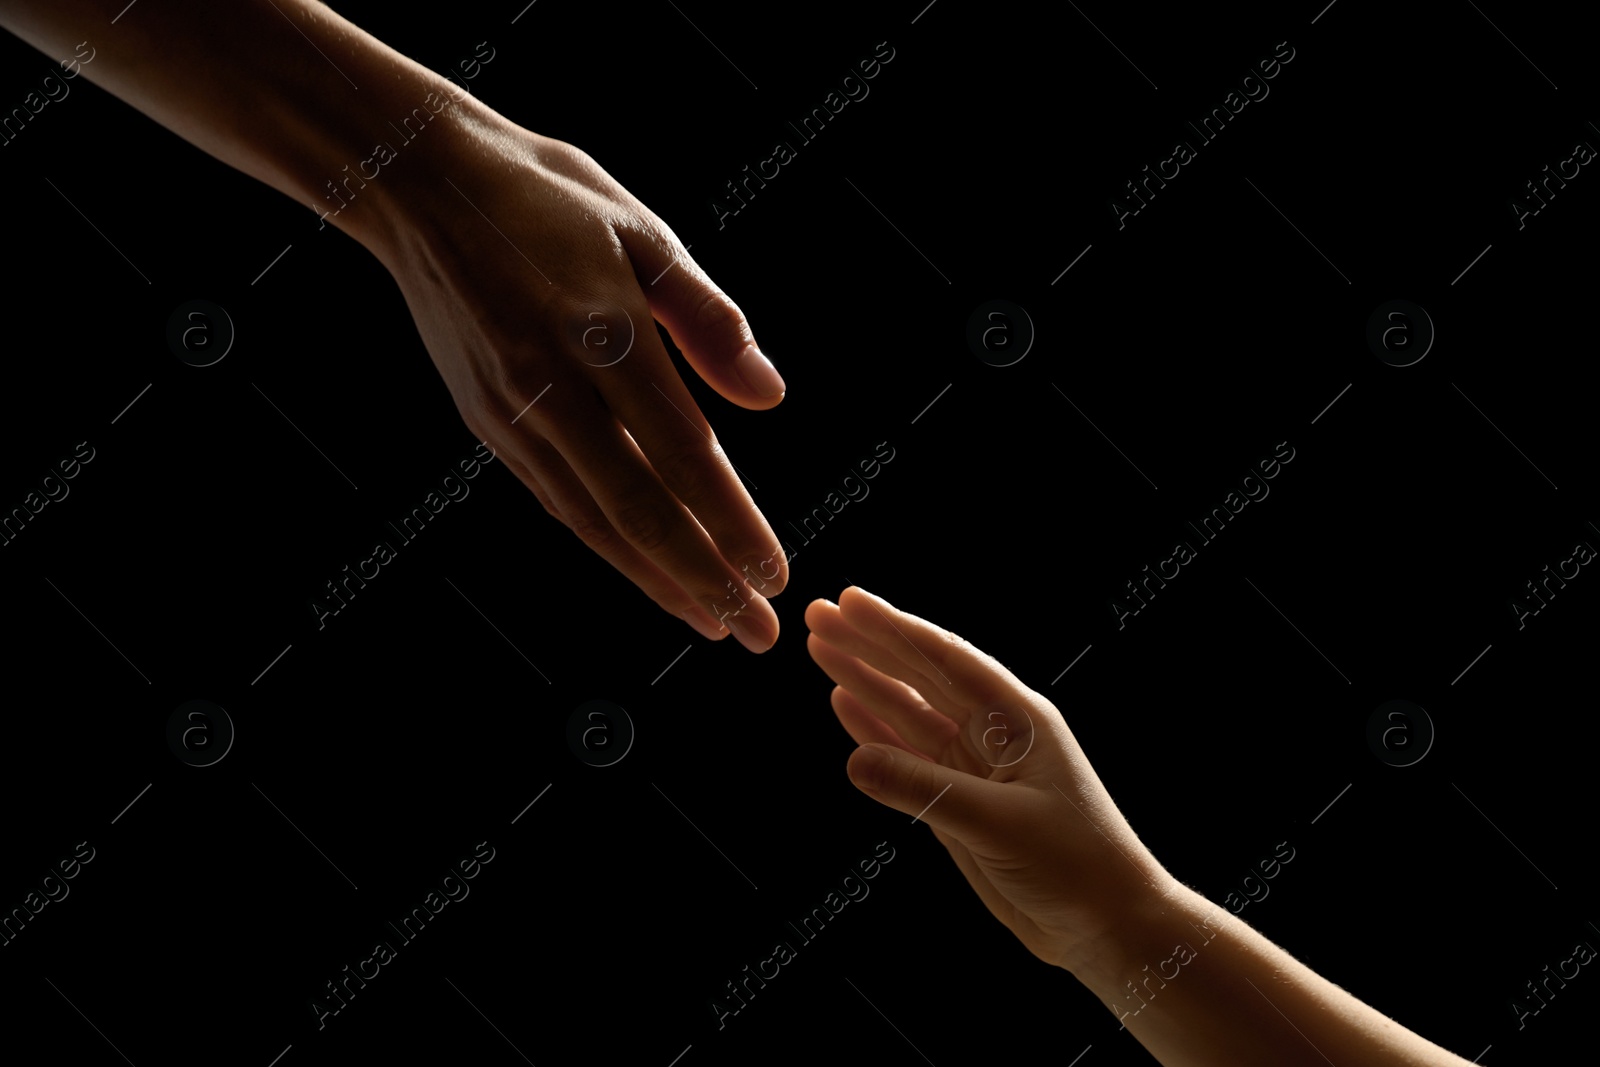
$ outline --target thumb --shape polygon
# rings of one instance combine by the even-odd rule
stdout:
[[[853,785],[874,799],[967,844],[993,835],[1005,798],[1005,786],[918,757],[899,748],[884,744],[863,744],[852,753],[846,768]]]
[[[770,409],[782,400],[786,388],[781,376],[756,344],[750,326],[738,307],[690,257],[682,244],[663,224],[659,232],[643,236],[620,232],[653,317],[662,324],[698,375],[723,397],[743,407],[758,410]]]

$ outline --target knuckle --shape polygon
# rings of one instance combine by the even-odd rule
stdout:
[[[736,334],[743,338],[748,333],[745,318],[736,305],[719,289],[713,288],[705,293],[699,300],[694,313],[694,323],[696,330],[702,333],[723,334]]]
[[[577,537],[593,550],[604,554],[618,545],[618,534],[602,514],[590,512],[584,512],[570,517],[557,514],[557,518],[561,519]]]
[[[703,499],[710,489],[713,473],[719,465],[713,455],[704,448],[689,448],[670,451],[652,463],[665,484],[681,499],[687,502]]]
[[[641,236],[654,245],[666,256],[682,257],[685,253],[684,247],[671,227],[658,215],[646,205],[641,203],[637,212],[634,225]]]
[[[639,232],[643,239],[653,246],[664,262],[674,263],[673,271],[683,271],[687,277],[697,280],[715,291],[716,287],[698,266],[688,249],[671,227],[644,204],[640,203],[637,210]]]
[[[619,511],[616,518],[616,528],[625,540],[642,551],[650,552],[663,547],[670,539],[670,520],[659,507],[648,503],[637,502],[624,505]]]
[[[534,494],[546,513],[570,528],[572,524],[563,513],[553,502],[549,494],[530,485],[530,489]]]
[[[750,602],[741,594],[739,589],[732,581],[726,581],[723,590],[713,594],[705,594],[700,597],[701,605],[716,619],[720,622],[727,617],[741,614]]]
[[[904,781],[908,793],[920,803],[931,803],[942,788],[937,783],[930,766],[922,760],[917,760],[908,764],[904,770]]]
[[[597,167],[594,161],[584,150],[569,142],[546,136],[540,141],[537,156],[539,161],[561,174],[568,175],[585,172]]]

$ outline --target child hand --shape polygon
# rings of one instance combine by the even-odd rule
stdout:
[[[831,704],[845,730],[861,745],[848,759],[848,777],[865,794],[930,826],[987,907],[1040,960],[1076,971],[1113,932],[1131,907],[1170,895],[1178,885],[1145,848],[1112,801],[1056,707],[995,660],[955,635],[856,587],[849,587],[836,605],[820,598],[805,611],[810,656],[836,683]]]

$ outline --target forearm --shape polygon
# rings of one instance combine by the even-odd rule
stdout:
[[[446,128],[458,137],[469,128],[485,129],[503,120],[445,78],[417,64],[313,0],[143,0],[127,10],[127,0],[0,0],[0,24],[55,59],[68,58],[83,40],[95,51],[80,73],[213,156],[281,191],[374,249],[392,238],[395,205],[422,166],[388,168],[385,162],[441,154]]]
[[[1165,1067],[1236,1067],[1257,1064],[1383,1063],[1416,1067],[1465,1067],[1469,1062],[1427,1041],[1312,971],[1225,909],[1173,882],[1164,894],[1135,904],[1110,928],[1114,931],[1069,968]]]

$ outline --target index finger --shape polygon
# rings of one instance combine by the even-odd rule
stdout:
[[[837,606],[846,622],[926,680],[928,686],[937,688],[971,710],[1032,695],[1032,691],[994,658],[944,628],[895,607],[887,601],[854,585],[842,592]]]

